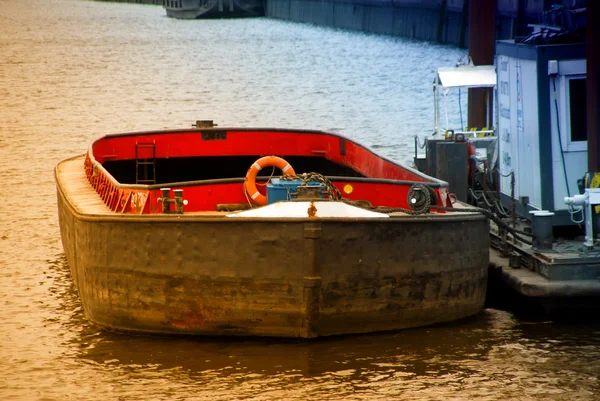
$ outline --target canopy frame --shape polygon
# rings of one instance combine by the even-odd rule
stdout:
[[[434,102],[434,134],[439,133],[444,134],[449,129],[447,100],[447,96],[452,89],[471,88],[495,88],[497,80],[495,65],[489,65],[475,66],[470,64],[453,67],[443,67],[437,68],[435,77],[433,82]],[[440,92],[443,97],[445,120],[445,129],[440,128],[440,109],[439,102]],[[491,100],[489,90],[486,97],[486,105],[488,111],[491,106]],[[489,113],[487,113],[486,121],[487,127],[490,127],[490,120]]]

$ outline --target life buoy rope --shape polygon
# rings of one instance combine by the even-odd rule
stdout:
[[[249,168],[245,178],[244,185],[246,193],[249,195],[253,202],[259,205],[266,205],[267,201],[267,198],[259,192],[256,186],[256,178],[259,171],[266,167],[273,166],[279,168],[283,173],[283,175],[292,175],[296,173],[288,162],[281,158],[276,156],[265,156],[254,162]]]

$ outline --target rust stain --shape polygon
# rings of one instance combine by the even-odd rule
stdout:
[[[311,200],[310,205],[307,211],[308,215],[308,217],[312,217],[310,218],[316,217],[317,212],[317,208],[315,206],[313,200],[312,202]]]
[[[172,319],[169,323],[171,326],[180,329],[188,329],[196,327],[203,326],[205,322],[204,318],[200,316],[186,316],[179,320]]]
[[[202,330],[208,324],[215,324],[224,321],[224,317],[230,313],[230,309],[221,304],[209,305],[203,304],[191,305],[184,303],[172,306],[169,310],[165,311],[166,319],[165,323],[174,328],[185,331],[191,330],[192,331]],[[196,286],[197,284],[192,280],[188,280],[183,284],[186,286]]]

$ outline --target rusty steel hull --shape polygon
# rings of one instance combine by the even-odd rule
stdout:
[[[63,245],[86,315],[90,320],[109,329],[145,332],[210,335],[245,335],[291,337],[311,337],[401,329],[464,318],[482,311],[486,290],[489,250],[487,221],[481,215],[409,216],[375,219],[232,219],[211,215],[173,215],[159,216],[85,214],[74,208],[58,182],[58,208]]]

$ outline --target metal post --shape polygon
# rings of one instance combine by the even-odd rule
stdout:
[[[458,38],[457,45],[460,48],[466,48],[465,41],[465,32],[467,23],[469,6],[469,0],[463,0],[463,6],[461,11],[460,20],[460,25]]]
[[[162,203],[163,208],[162,212],[165,214],[169,214],[171,212],[170,209],[170,201],[169,203],[170,197],[170,188],[161,188],[161,198],[157,199]]]
[[[438,8],[439,9],[437,25],[436,40],[437,43],[443,43],[443,31],[445,24],[446,4],[446,0],[441,0],[439,5]]]
[[[584,244],[587,247],[591,249],[594,245],[593,224],[592,204],[591,203],[589,197],[586,200],[585,206],[586,210],[585,221],[586,232]]]
[[[183,213],[184,200],[183,199],[183,190],[181,189],[174,189],[173,191],[174,195],[175,211],[176,213],[181,214]]]
[[[497,0],[471,0],[469,14],[469,55],[473,61],[474,65],[490,65],[494,63],[495,43],[495,17]],[[491,114],[492,108],[485,109],[485,94],[491,90],[490,88],[474,88],[469,89],[468,102],[468,123],[469,127],[483,127],[486,121],[491,121],[486,115]]]
[[[554,214],[553,212],[543,211],[536,211],[532,213],[532,226],[533,242],[532,246],[534,250],[541,251],[551,251],[553,248],[553,226],[552,221]]]
[[[600,110],[600,103],[599,99],[600,93],[600,52],[597,50],[600,45],[600,2],[592,0],[587,2],[587,7],[586,16],[587,20],[586,27],[586,55],[587,59],[586,72],[587,122],[588,156],[588,172],[600,172],[600,126],[599,122]]]
[[[434,134],[437,134],[439,131],[439,102],[438,85],[437,80],[438,82],[438,78],[436,75],[436,83],[433,87],[434,97]]]

